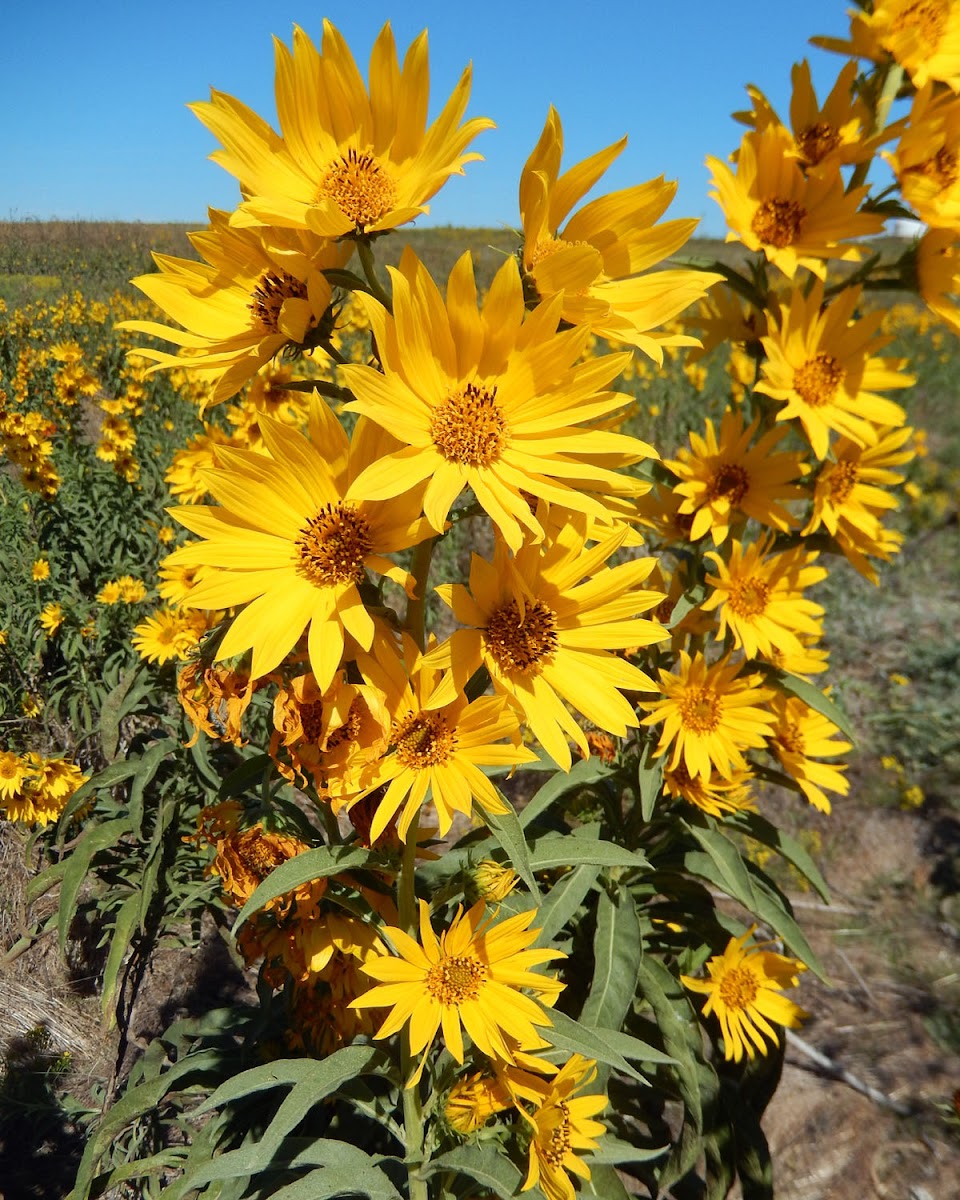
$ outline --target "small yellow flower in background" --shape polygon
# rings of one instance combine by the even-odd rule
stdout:
[[[921,807],[923,805],[925,797],[923,790],[917,785],[912,785],[904,790],[901,797],[901,807],[907,809],[913,809]]]
[[[796,959],[764,949],[764,943],[746,946],[757,928],[754,924],[742,937],[731,939],[722,955],[711,957],[706,965],[711,978],[703,980],[681,975],[680,980],[688,989],[708,996],[702,1011],[704,1016],[716,1014],[723,1035],[725,1059],[740,1062],[746,1054],[749,1059],[769,1053],[766,1038],[778,1043],[780,1035],[773,1025],[796,1029],[808,1014],[782,993],[784,989],[795,987],[805,966]]]
[[[96,600],[101,604],[109,606],[118,603],[120,599],[120,589],[119,584],[115,581],[107,581],[96,595]]]
[[[890,682],[900,687],[905,687],[911,685],[911,680],[906,676],[899,673],[891,673],[888,677]]]
[[[601,1094],[575,1095],[593,1081],[597,1075],[595,1062],[575,1053],[551,1080],[543,1082],[538,1094],[524,1092],[535,1104],[532,1114],[520,1103],[516,1106],[532,1131],[529,1149],[529,1169],[521,1193],[538,1185],[547,1200],[575,1200],[576,1194],[568,1171],[588,1180],[592,1177],[589,1167],[577,1153],[599,1149],[596,1139],[607,1131],[602,1123],[592,1119],[607,1106],[607,1097]]]
[[[170,544],[173,540],[175,536],[175,532],[173,528],[167,525],[161,525],[157,531],[157,537],[160,542],[165,545]]]
[[[450,927],[437,937],[431,925],[429,905],[420,900],[420,944],[398,927],[386,926],[381,931],[399,954],[373,957],[360,968],[379,983],[351,1003],[354,1008],[393,1006],[392,1010],[374,1037],[388,1038],[410,1022],[410,1052],[415,1055],[423,1051],[422,1062],[406,1086],[413,1086],[419,1079],[437,1032],[441,1030],[446,1048],[458,1063],[464,1062],[463,1028],[483,1055],[511,1064],[515,1061],[513,1045],[538,1048],[543,1044],[535,1028],[552,1024],[539,998],[551,1005],[564,986],[530,968],[565,956],[561,951],[529,948],[540,932],[528,928],[536,916],[535,908],[498,923],[486,914],[484,901],[479,901],[465,913],[459,908]],[[524,995],[522,989],[530,989],[539,999]]]
[[[50,570],[49,561],[44,558],[40,558],[33,563],[31,571],[32,580],[36,582],[41,582],[47,580],[50,575]]]
[[[119,591],[121,600],[125,603],[131,604],[136,603],[144,599],[146,595],[146,586],[142,580],[126,575],[121,577],[116,581]]]
[[[21,702],[21,711],[24,716],[31,719],[38,717],[43,710],[44,706],[44,702],[42,697],[34,693],[26,692],[23,696]]]
[[[498,1077],[482,1075],[478,1073],[457,1081],[448,1094],[444,1108],[444,1117],[451,1128],[462,1136],[468,1136],[478,1131],[497,1113],[513,1107],[513,1099],[505,1083]]]
[[[39,617],[39,623],[49,637],[53,637],[57,632],[63,623],[64,619],[63,609],[59,603],[53,602],[46,605],[42,610]]]
[[[903,766],[895,756],[890,755],[886,755],[881,758],[881,766],[886,770],[895,772],[901,775],[905,772]]]
[[[8,631],[5,629],[0,629],[0,647],[6,646],[8,642]]]
[[[489,902],[500,902],[515,889],[519,881],[519,876],[509,867],[491,860],[483,860],[470,872],[471,878],[477,897]]]

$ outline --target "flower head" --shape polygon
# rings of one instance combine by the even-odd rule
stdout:
[[[757,927],[753,926],[740,937],[731,939],[723,953],[708,959],[707,968],[710,978],[703,980],[681,975],[680,979],[687,988],[708,997],[702,1011],[704,1016],[716,1014],[723,1036],[725,1058],[739,1063],[745,1055],[752,1060],[758,1052],[766,1056],[768,1049],[766,1038],[778,1042],[780,1033],[773,1026],[796,1028],[807,1015],[799,1006],[782,994],[784,989],[796,986],[804,965],[797,960],[763,948],[762,944],[746,947]]]
[[[427,128],[429,73],[426,32],[410,46],[401,69],[390,24],[384,25],[371,51],[369,93],[346,42],[331,22],[325,19],[320,53],[304,30],[294,26],[292,50],[276,39],[276,97],[280,135],[241,102],[220,92],[212,92],[211,101],[189,106],[224,146],[211,157],[239,180],[246,198],[234,222],[304,229],[333,240],[355,232],[373,233],[397,227],[428,211],[426,203],[453,173],[463,173],[463,165],[482,156],[465,148],[479,132],[494,127],[491,120],[477,117],[461,123],[469,97],[472,71],[467,67],[438,118]]]
[[[484,902],[480,900],[465,913],[459,909],[450,926],[438,938],[431,925],[429,905],[420,900],[420,943],[399,928],[387,925],[382,931],[398,954],[370,958],[361,969],[379,983],[352,1003],[355,1008],[392,1006],[392,1010],[375,1036],[386,1039],[410,1022],[410,1053],[424,1052],[420,1066],[408,1086],[417,1081],[437,1033],[441,1029],[446,1047],[458,1063],[464,1062],[464,1029],[479,1050],[492,1059],[514,1063],[512,1045],[539,1047],[542,1043],[535,1027],[551,1025],[542,1003],[524,994],[524,988],[552,1003],[564,986],[530,968],[565,955],[550,949],[530,949],[540,930],[528,928],[536,915],[535,908],[498,923],[486,915]]]
[[[598,336],[635,345],[660,364],[664,346],[697,345],[690,336],[656,331],[704,294],[722,276],[691,270],[649,271],[676,251],[689,239],[697,223],[694,218],[656,224],[675,195],[677,185],[660,178],[595,199],[566,220],[572,208],[595,184],[626,145],[626,138],[559,174],[564,140],[559,115],[551,106],[540,140],[524,167],[520,184],[520,205],[524,236],[522,259],[525,276],[541,301],[548,301],[562,293],[562,318],[572,324],[587,326]]]
[[[587,1180],[591,1178],[590,1168],[577,1153],[599,1149],[596,1139],[607,1131],[602,1123],[592,1119],[606,1108],[608,1098],[603,1094],[577,1095],[596,1078],[596,1062],[575,1053],[552,1079],[543,1082],[531,1113],[520,1103],[518,1107],[531,1131],[528,1173],[521,1192],[538,1185],[547,1200],[575,1200],[575,1191],[568,1171]]]

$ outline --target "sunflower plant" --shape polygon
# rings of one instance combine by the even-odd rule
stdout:
[[[682,1193],[769,1194],[771,1167],[759,1120],[774,1089],[787,1035],[807,1014],[793,997],[803,970],[822,971],[782,889],[760,862],[779,855],[826,898],[826,883],[805,849],[762,812],[771,789],[787,789],[823,812],[848,791],[849,722],[817,678],[827,668],[817,587],[840,556],[871,578],[900,543],[886,523],[912,442],[901,398],[914,381],[864,302],[870,291],[910,287],[954,317],[956,227],[935,228],[894,263],[860,244],[926,191],[919,182],[955,169],[955,31],[916,7],[880,0],[853,15],[846,62],[822,105],[798,64],[788,125],[755,88],[735,165],[708,160],[738,257],[716,262],[678,258],[696,223],[662,219],[675,188],[659,178],[585,202],[623,146],[621,141],[562,171],[563,125],[553,108],[520,177],[518,246],[483,288],[470,253],[437,280],[402,237],[449,176],[480,159],[473,142],[492,122],[468,117],[469,69],[430,123],[427,35],[399,56],[388,24],[373,44],[367,78],[329,20],[318,48],[302,29],[276,50],[277,131],[239,100],[218,92],[193,110],[222,144],[212,157],[239,181],[239,204],[190,238],[202,262],[161,255],[136,284],[175,325],[127,313],[123,330],[174,344],[133,349],[138,370],[178,372],[204,421],[168,469],[173,549],[158,564],[161,607],[137,628],[137,647],[175,691],[210,790],[190,808],[168,767],[162,786],[194,823],[165,868],[217,893],[236,960],[256,982],[257,1000],[170,1030],[129,1075],[122,1099],[91,1126],[72,1200],[138,1177],[172,1197],[350,1195],[417,1200]],[[688,350],[687,379],[719,344],[734,355],[724,408],[666,447],[651,442],[630,389]],[[897,185],[875,196],[868,174],[877,152],[898,137]],[[26,769],[0,757],[3,797],[27,787]],[[149,1156],[123,1151],[137,1122],[150,1125]],[[911,115],[891,124],[892,105],[918,92]],[[952,221],[950,204],[924,204],[922,216]]]

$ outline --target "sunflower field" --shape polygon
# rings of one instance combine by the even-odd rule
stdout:
[[[832,663],[825,624],[857,576],[873,589],[909,542],[956,519],[957,445],[936,458],[920,423],[946,391],[960,307],[960,5],[877,0],[852,11],[848,40],[813,39],[838,65],[834,87],[818,98],[806,60],[796,65],[787,120],[752,86],[733,160],[707,159],[727,243],[692,241],[696,220],[665,216],[676,187],[660,177],[604,195],[601,181],[627,140],[566,162],[560,114],[551,109],[519,179],[519,226],[498,254],[421,255],[408,228],[452,174],[470,172],[493,122],[468,114],[470,69],[430,122],[427,34],[399,54],[388,24],[371,47],[367,77],[329,20],[318,46],[302,28],[276,49],[277,132],[240,100],[219,92],[191,109],[220,142],[213,159],[238,181],[239,203],[138,269],[136,247],[119,247],[138,294],[67,260],[9,259],[0,280],[19,280],[0,310],[0,813],[27,858],[31,912],[0,958],[9,964],[48,935],[89,972],[116,1055],[113,1075],[63,1101],[79,1147],[69,1200],[99,1196],[410,1200],[504,1197],[772,1197],[774,1167],[760,1121],[778,1086],[788,1035],[812,1016],[797,1000],[802,974],[826,975],[791,898],[798,888],[829,901],[814,838],[787,826],[786,805],[799,800],[818,821],[850,798],[854,690]],[[924,805],[926,771],[960,777],[960,719],[948,702],[952,664],[930,646],[921,707],[904,697],[874,710],[868,738],[903,809]],[[236,986],[144,1042],[131,1019],[158,953],[191,956],[213,936]],[[33,1051],[49,1087],[70,1069],[37,1035]],[[916,240],[884,236],[891,219],[922,221]]]

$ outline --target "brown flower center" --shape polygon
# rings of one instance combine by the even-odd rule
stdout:
[[[333,162],[321,180],[318,191],[318,198],[330,198],[357,229],[364,229],[376,223],[396,205],[396,185],[375,157],[369,153],[350,148],[345,155]]]
[[[541,601],[525,605],[522,618],[517,602],[513,598],[491,614],[485,630],[485,646],[502,673],[518,672],[523,675],[539,674],[543,661],[555,653],[558,645],[556,613]]]
[[[456,730],[451,730],[442,714],[422,712],[409,714],[396,723],[391,734],[391,742],[395,745],[398,759],[404,766],[418,769],[443,764],[454,754],[457,746]]]
[[[829,490],[831,501],[836,504],[841,504],[847,499],[857,483],[859,472],[856,464],[848,460],[840,460],[824,473]]]
[[[782,249],[796,242],[801,232],[803,222],[807,214],[805,209],[795,201],[775,197],[763,201],[755,213],[751,223],[752,231],[762,243]]]
[[[278,332],[280,312],[284,301],[291,298],[305,299],[308,293],[306,284],[284,271],[270,271],[261,275],[258,283],[252,294],[249,310],[264,330],[273,333]]]
[[[361,701],[356,698],[352,703],[345,721],[340,727],[333,731],[328,739],[326,747],[327,751],[332,751],[344,743],[357,740],[361,731],[363,718]]]
[[[470,383],[453,393],[434,409],[430,430],[431,437],[440,454],[449,462],[476,467],[486,467],[499,460],[508,438],[508,427],[503,413],[496,399],[496,388],[490,389]]]
[[[735,464],[722,464],[716,471],[710,481],[708,488],[709,499],[713,500],[723,497],[727,497],[732,505],[736,505],[740,503],[748,491],[750,482],[748,473],[742,466]]]
[[[775,740],[785,752],[794,754],[803,755],[805,748],[805,742],[803,734],[798,724],[792,721],[785,721],[776,728]]]
[[[322,735],[322,727],[323,707],[322,700],[317,700],[300,705],[300,721],[304,739],[309,742],[315,744],[319,743]]]
[[[694,685],[687,688],[680,703],[680,713],[681,721],[685,728],[696,734],[712,733],[720,724],[720,704],[718,695],[713,689],[699,685]]]
[[[914,30],[925,51],[930,52],[935,50],[945,30],[948,16],[947,4],[942,0],[917,0],[900,11],[893,19],[891,27],[893,33],[902,33],[908,30]]]
[[[754,1002],[759,990],[759,986],[755,975],[748,969],[744,967],[736,967],[727,972],[719,984],[719,992],[721,1000],[729,1008],[741,1010],[745,1009]]]
[[[263,836],[259,830],[252,830],[236,836],[235,847],[237,857],[251,874],[261,882],[278,866],[286,861],[288,856],[276,845]]]
[[[843,369],[837,357],[824,352],[819,352],[794,372],[793,388],[810,407],[818,408],[831,402],[843,376]]]
[[[364,561],[373,546],[368,519],[351,504],[340,502],[332,505],[328,504],[309,520],[294,542],[297,554],[296,571],[316,587],[324,587],[347,582],[359,583],[364,577]]]
[[[541,1153],[548,1164],[555,1169],[560,1167],[566,1154],[571,1151],[571,1124],[568,1106],[563,1102],[558,1102],[555,1107],[557,1116],[555,1125],[543,1139],[540,1144]]]
[[[734,582],[731,588],[728,602],[732,610],[739,616],[748,619],[762,614],[768,605],[770,594],[769,585],[763,580],[751,577]]]
[[[942,189],[950,188],[960,175],[960,156],[955,152],[949,150],[945,147],[940,147],[934,156],[917,165],[913,170],[922,175],[934,181]]]
[[[804,163],[809,166],[817,165],[840,144],[840,133],[835,127],[828,123],[820,121],[804,127],[796,136],[796,142]]]
[[[457,1005],[468,1000],[476,1000],[487,977],[487,967],[472,956],[450,956],[442,958],[440,962],[432,966],[427,973],[424,980],[426,991],[443,1006]]]

